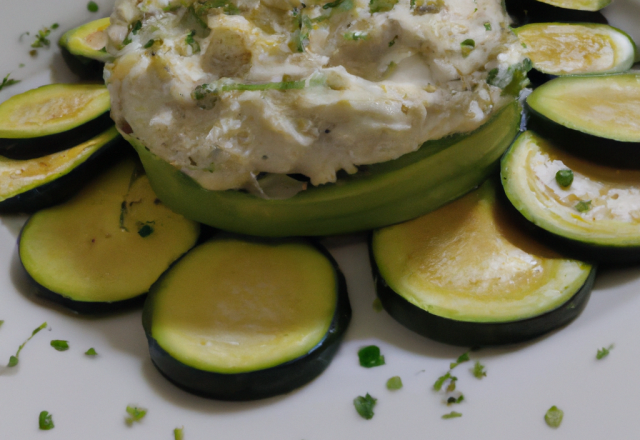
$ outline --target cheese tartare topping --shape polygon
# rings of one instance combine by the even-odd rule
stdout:
[[[259,173],[306,174],[314,185],[335,182],[337,171],[356,172],[358,166],[391,160],[417,149],[424,141],[478,128],[499,108],[511,101],[522,85],[527,64],[500,0],[308,0],[304,3],[297,0],[118,0],[110,22],[108,50],[116,59],[106,65],[105,76],[112,100],[112,114],[121,130],[131,133],[154,153],[197,180],[206,189],[256,188]]]

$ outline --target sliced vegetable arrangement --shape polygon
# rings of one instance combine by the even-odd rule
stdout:
[[[61,49],[61,52],[65,60],[72,71],[82,77],[95,77],[102,78],[104,63],[110,60],[111,56],[107,53],[105,48],[107,41],[107,37],[105,32],[110,23],[110,19],[108,17],[89,22],[68,31],[63,34],[58,43]]]
[[[583,310],[589,297],[595,276],[595,268],[590,264],[564,258],[539,243],[522,231],[497,200],[497,185],[489,181],[479,189],[434,212],[405,223],[376,230],[371,237],[371,260],[376,280],[377,295],[390,315],[407,327],[423,335],[445,343],[467,346],[495,345],[519,342],[542,335],[571,321]]]
[[[143,323],[149,342],[151,358],[158,369],[171,381],[190,392],[223,400],[254,400],[288,392],[314,379],[328,366],[336,351],[350,321],[351,313],[344,277],[336,263],[326,250],[304,240],[258,240],[222,235],[197,247],[183,258],[154,285],[144,306]]]
[[[171,264],[194,245],[199,235],[199,225],[171,211],[159,202],[135,160],[129,158],[108,171],[92,182],[75,197],[64,204],[40,211],[32,216],[23,228],[19,242],[20,261],[40,294],[77,312],[89,313],[108,311],[128,304],[147,292],[151,286]]]

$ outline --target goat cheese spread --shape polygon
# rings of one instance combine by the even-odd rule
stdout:
[[[303,0],[151,0],[117,0],[108,31],[108,50],[115,59],[106,65],[105,78],[112,98],[112,116],[120,129],[139,139],[152,152],[195,179],[204,189],[219,190],[259,187],[257,177],[265,173],[306,175],[314,186],[336,181],[336,172],[356,173],[358,166],[388,161],[415,150],[425,141],[476,129],[495,111],[513,99],[523,82],[523,49],[509,27],[509,20],[500,0]]]

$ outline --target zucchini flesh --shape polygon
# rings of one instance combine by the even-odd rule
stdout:
[[[640,142],[640,78],[640,74],[630,73],[604,76],[565,77],[557,78],[536,89],[527,99],[527,106],[531,114],[530,128],[564,144],[582,147],[591,146],[605,150],[603,156],[610,154],[605,147],[628,143],[633,152]],[[632,159],[637,153],[628,157]]]
[[[98,117],[109,111],[110,107],[110,95],[105,85],[79,84],[53,84],[40,87],[12,97],[0,105],[0,138],[7,139],[20,139],[41,137],[64,132],[73,129]]]
[[[562,257],[533,239],[516,226],[505,209],[496,200],[496,184],[488,181],[479,189],[434,212],[408,222],[374,231],[371,241],[372,261],[377,274],[378,294],[384,307],[401,323],[431,338],[458,345],[488,345],[516,342],[538,336],[568,322],[564,312],[556,320],[552,316],[581,292],[581,303],[586,300],[592,279],[593,267],[586,263]]]
[[[105,31],[110,26],[110,17],[95,20],[68,31],[63,34],[59,41],[59,46],[73,55],[79,57],[81,61],[88,60],[94,60],[103,63],[111,60],[112,56],[103,50],[107,43],[108,38]]]
[[[504,0],[507,11],[514,20],[517,27],[531,23],[565,22],[572,23],[596,23],[607,24],[608,22],[605,16],[600,11],[569,9],[542,2],[535,0]]]
[[[583,160],[560,150],[531,131],[527,131],[518,138],[502,160],[502,181],[507,196],[516,209],[527,219],[542,229],[564,239],[557,244],[587,260],[627,263],[640,260],[640,170],[622,170]],[[561,169],[572,169],[574,179],[569,187],[560,187],[555,179],[555,173]],[[588,209],[581,212],[577,209],[579,201],[588,201]]]
[[[201,245],[184,257],[155,284],[145,304],[143,322],[149,340],[152,360],[169,379],[191,392],[221,399],[245,400],[265,397],[286,392],[309,381],[326,368],[348,324],[350,313],[344,280],[335,262],[326,252],[303,240],[258,241],[223,235]]]
[[[342,178],[336,183],[309,188],[286,200],[266,200],[238,191],[208,191],[199,186],[195,181],[153,154],[134,138],[125,136],[136,149],[157,194],[164,203],[187,217],[224,230],[259,236],[317,236],[360,231],[404,221],[435,209],[469,191],[485,179],[494,169],[500,157],[518,132],[520,121],[520,108],[515,102],[502,109],[476,131],[427,142],[417,151],[403,156],[395,160],[369,166],[366,170]]]
[[[561,75],[623,72],[629,70],[634,62],[636,51],[635,43],[626,33],[607,25],[583,23],[579,24],[547,23],[539,23],[522,26],[514,31],[526,48],[526,54],[531,60],[535,68],[544,73],[555,75]]]
[[[146,176],[140,175],[139,164],[129,158],[106,172],[82,190],[76,197],[61,205],[37,212],[25,224],[19,240],[19,251],[22,264],[41,294],[77,311],[84,312],[100,312],[109,308],[110,303],[125,301],[146,293],[150,287],[169,266],[174,261],[194,245],[199,235],[199,225],[174,213],[157,201]]]
[[[0,211],[32,211],[50,206],[61,202],[73,194],[88,180],[94,176],[95,172],[102,169],[110,162],[112,157],[118,154],[122,145],[122,139],[114,126],[112,128],[87,141],[67,150],[39,158],[27,160],[16,160],[0,157]]]

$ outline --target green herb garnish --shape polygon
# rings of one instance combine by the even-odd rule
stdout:
[[[457,377],[451,375],[449,384],[446,389],[447,392],[451,392],[455,391],[456,387]]]
[[[517,96],[522,88],[526,87],[530,83],[527,77],[527,73],[532,69],[531,59],[525,58],[521,63],[512,65],[505,69],[501,69],[495,68],[488,72],[487,83],[494,86],[501,88],[503,91],[502,95],[512,95]]]
[[[459,356],[455,362],[450,363],[450,370],[452,370],[462,363],[466,362],[470,360],[468,351]]]
[[[10,79],[10,74],[7,74],[3,79],[1,83],[0,84],[0,90],[1,90],[5,87],[7,87],[16,84],[20,82],[20,80]]]
[[[491,23],[487,22],[485,23],[484,24],[485,30],[487,31],[491,31],[492,29]]]
[[[193,30],[186,36],[185,43],[192,48],[192,52],[193,54],[201,52],[200,51],[200,47],[198,42],[194,40],[194,37],[197,31]]]
[[[596,355],[596,359],[600,360],[609,355],[610,351],[610,350],[614,348],[614,345],[612,344],[607,348],[603,347],[603,348],[598,350]]]
[[[555,178],[557,183],[562,187],[569,187],[572,183],[574,179],[574,175],[571,169],[562,169],[557,172]]]
[[[587,200],[585,201],[580,201],[575,205],[575,209],[579,212],[583,213],[589,211],[591,206],[591,200]]]
[[[451,412],[442,416],[442,419],[449,419],[462,417],[462,414],[454,411],[451,411]]]
[[[474,376],[479,379],[486,376],[486,374],[485,367],[478,361],[475,362],[475,363],[472,371]]]
[[[356,410],[360,416],[368,420],[372,418],[374,415],[373,409],[378,399],[371,397],[368,392],[365,397],[359,396],[355,398],[353,402]]]
[[[175,428],[174,431],[174,440],[183,440],[184,438],[184,431],[183,433],[184,428],[182,427],[180,428]]]
[[[34,42],[31,45],[32,48],[36,48],[49,47],[51,43],[48,37],[49,37],[51,33],[51,29],[47,28],[48,27],[44,27],[40,30],[39,30]],[[58,28],[55,23],[52,27],[54,29]]]
[[[84,354],[88,356],[96,356],[97,354],[96,350],[93,348],[89,348]]]
[[[0,320],[0,327],[4,324],[4,320]]]
[[[380,348],[374,345],[361,348],[358,352],[359,361],[360,365],[366,368],[370,368],[383,365],[385,364],[384,356],[381,355]]]
[[[547,411],[544,417],[546,424],[551,427],[555,428],[559,427],[563,419],[564,414],[562,410],[558,408],[554,405]]]
[[[354,41],[364,40],[368,39],[368,34],[364,32],[358,31],[354,31],[356,32],[347,33],[343,35],[344,39]]]
[[[147,41],[147,42],[143,47],[146,49],[151,47],[155,44],[155,40],[153,39],[151,39]]]
[[[212,95],[217,95],[222,92],[231,91],[252,91],[279,90],[302,89],[305,87],[305,81],[289,81],[255,84],[228,83],[210,84],[204,84],[197,86],[191,96],[196,100],[201,100]]]
[[[98,12],[99,8],[99,7],[96,2],[92,1],[89,1],[87,5],[88,12],[89,11],[93,13]]]
[[[397,390],[402,388],[403,384],[401,379],[398,375],[393,377],[389,378],[386,384],[387,389],[392,390]]]
[[[146,416],[147,410],[145,409],[131,406],[127,406],[126,411],[129,415],[129,417],[126,417],[125,420],[126,423],[131,426],[135,422],[139,422]]]
[[[335,0],[335,1],[328,3],[325,4],[321,7],[326,10],[327,9],[334,8],[340,6],[343,2],[345,0]]]
[[[398,3],[399,0],[370,0],[369,5],[369,9],[372,14],[379,12],[386,12],[392,10],[394,6]]]
[[[451,378],[452,377],[449,371],[444,375],[439,377],[436,381],[433,386],[434,391],[440,391],[445,381]]]
[[[54,428],[54,424],[52,420],[52,415],[46,411],[41,411],[39,415],[39,429],[42,430],[50,430]]]
[[[19,355],[21,351],[28,341],[30,341],[33,337],[34,336],[43,329],[47,327],[47,323],[45,322],[42,324],[32,332],[31,336],[24,341],[22,345],[20,345],[15,355],[16,356],[11,356],[8,365],[8,367],[13,367],[18,364],[19,360]]]
[[[393,39],[388,43],[388,47],[392,47],[395,43],[398,38],[398,35],[395,35]]]
[[[457,404],[461,403],[464,399],[464,395],[460,394],[457,398],[452,396],[447,399],[447,405],[456,404]]]
[[[140,30],[142,28],[142,24],[140,20],[138,20],[132,25],[130,25],[130,27],[129,31],[127,35],[123,41],[123,45],[127,45],[131,43],[132,41],[131,35],[137,35],[137,34]]]
[[[52,340],[50,343],[51,346],[58,351],[65,351],[69,349],[68,341],[62,340]]]
[[[153,227],[151,225],[147,224],[145,224],[138,230],[138,234],[143,238],[145,238],[152,234],[154,231]]]
[[[465,39],[461,44],[461,49],[463,57],[467,57],[475,48],[475,41],[472,39]]]

